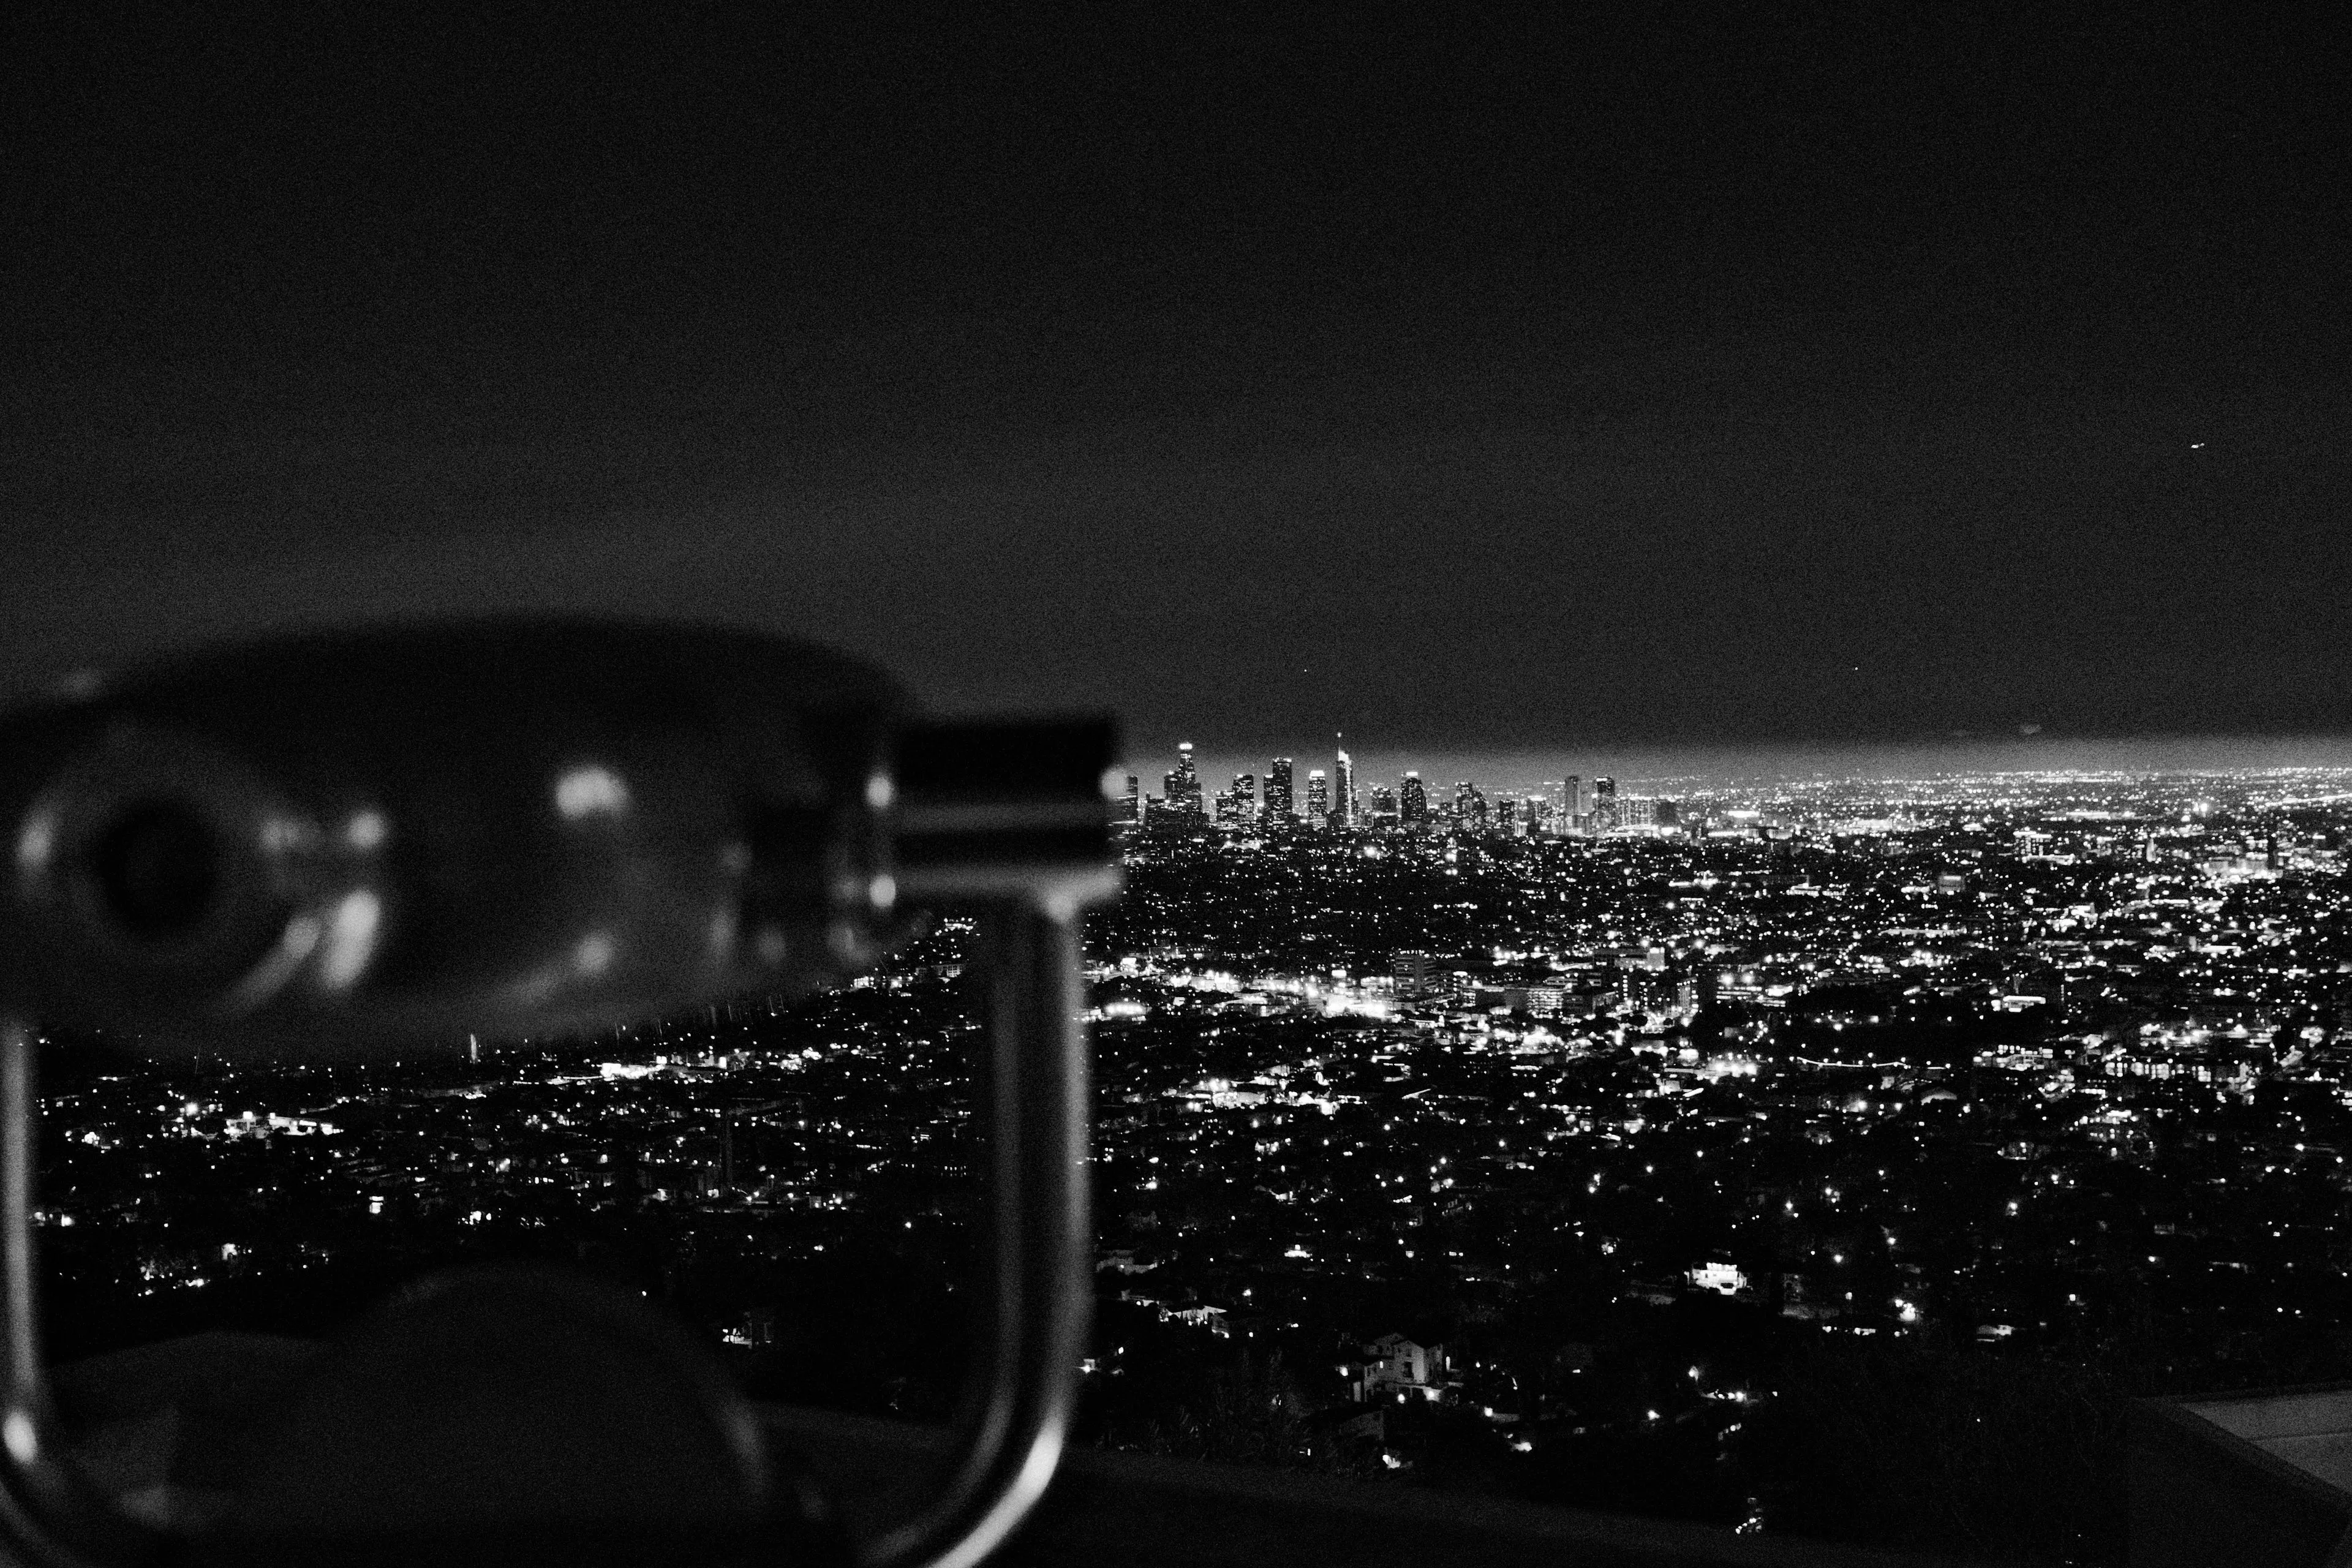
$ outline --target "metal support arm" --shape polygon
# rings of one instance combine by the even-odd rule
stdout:
[[[959,1422],[960,1453],[925,1509],[858,1549],[864,1568],[974,1568],[1015,1530],[1051,1482],[1066,1436],[1091,1312],[1087,1153],[1089,1067],[1080,1016],[1077,911],[1009,899],[982,910],[972,954],[982,976],[984,1026],[974,1110],[987,1129],[985,1204],[972,1367]],[[152,1541],[107,1508],[58,1457],[39,1351],[32,1212],[37,1121],[33,1087],[35,1037],[21,1022],[0,1022],[0,1562],[63,1568],[134,1561]]]
[[[1077,1364],[1086,1346],[1091,1306],[1087,1151],[1088,1062],[1079,1019],[1077,931],[1075,914],[1022,901],[991,906],[982,916],[976,955],[984,966],[986,1030],[974,1106],[989,1124],[987,1205],[974,1363],[961,1417],[962,1448],[943,1488],[924,1511],[874,1541],[862,1553],[869,1568],[971,1568],[1009,1535],[1042,1494],[1055,1470],[1072,1412]]]

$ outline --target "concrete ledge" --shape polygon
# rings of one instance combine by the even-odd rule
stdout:
[[[2315,1406],[2315,1394],[2352,1398],[2352,1392],[2305,1389],[2198,1400],[2154,1399],[2136,1402],[2129,1415],[2129,1563],[2135,1568],[2323,1568],[2338,1563],[2352,1523],[2352,1494],[2277,1453],[2267,1451],[2269,1441],[2292,1433]]]

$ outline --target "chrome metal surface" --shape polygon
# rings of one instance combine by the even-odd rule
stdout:
[[[319,1054],[581,1028],[748,991],[796,992],[858,972],[882,950],[895,921],[887,754],[905,707],[893,684],[866,668],[806,645],[693,629],[528,621],[397,629],[239,647],[137,671],[0,717],[0,995],[48,1023],[138,1031],[146,1048]]]
[[[1006,1538],[1046,1488],[1066,1436],[1090,1301],[1086,1043],[1079,1020],[1077,921],[1117,887],[1098,779],[1111,751],[1107,724],[917,724],[890,682],[863,667],[804,645],[715,632],[575,622],[504,622],[383,630],[247,646],[136,672],[0,716],[0,1563],[106,1568],[146,1556],[160,1542],[82,1486],[53,1440],[35,1314],[33,1029],[27,1018],[127,1034],[152,1051],[323,1055],[424,1046],[461,1051],[470,1033],[523,1035],[599,1027],[725,994],[801,990],[869,966],[918,905],[975,911],[988,1021],[980,1090],[990,1130],[979,1346],[957,1454],[931,1503],[861,1548],[866,1568],[971,1568]]]
[[[37,1298],[37,1258],[31,1220],[37,1125],[34,1086],[36,1035],[25,1021],[0,1014],[0,1563],[26,1564],[28,1568],[89,1568],[138,1562],[152,1553],[157,1539],[112,1510],[82,1479],[59,1450],[40,1350]]]
[[[1001,905],[983,913],[975,952],[985,968],[988,1035],[977,1102],[988,1107],[990,1177],[982,1298],[972,1377],[959,1425],[962,1447],[929,1508],[866,1545],[862,1555],[870,1568],[971,1568],[1004,1539],[1041,1497],[1054,1474],[1066,1434],[1091,1309],[1089,1195],[1087,1169],[1088,1064],[1079,1017],[1076,913],[1031,901]]]

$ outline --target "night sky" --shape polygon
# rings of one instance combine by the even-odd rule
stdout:
[[[292,7],[268,18],[56,5],[7,39],[0,329],[0,681],[232,630],[415,611],[580,608],[708,617],[811,635],[878,657],[942,707],[1112,706],[1148,756],[1184,734],[1219,751],[1308,750],[1336,730],[1402,750],[2046,736],[2352,731],[2345,134],[2336,53],[2229,5],[2191,12],[2122,4],[2024,24],[1985,17],[2046,7],[1754,5],[1734,25],[1686,8],[1591,7],[1533,30],[1518,7],[1359,8],[1318,24],[1192,5],[1121,6],[1019,37],[942,12],[892,31],[714,7],[507,7],[496,26],[418,7]]]

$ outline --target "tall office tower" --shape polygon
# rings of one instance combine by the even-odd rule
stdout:
[[[1596,776],[1592,782],[1591,811],[1592,830],[1597,833],[1603,832],[1619,826],[1615,782],[1612,777]]]
[[[1655,825],[1657,802],[1653,798],[1630,796],[1615,802],[1615,825],[1622,826],[1650,826]]]
[[[1427,952],[1415,950],[1401,950],[1392,954],[1391,968],[1396,994],[1407,998],[1424,996],[1442,986],[1444,974],[1441,965]]]
[[[1272,760],[1267,775],[1265,797],[1265,816],[1286,819],[1294,817],[1293,778],[1293,760],[1286,757],[1278,757]]]
[[[1314,769],[1309,771],[1307,793],[1306,819],[1316,826],[1323,826],[1331,812],[1331,799],[1328,784],[1323,769]]]
[[[1520,803],[1516,797],[1497,796],[1495,803],[1495,819],[1497,832],[1504,837],[1517,837],[1519,832],[1519,814]]]
[[[1526,806],[1528,831],[1532,835],[1549,835],[1555,831],[1556,826],[1553,803],[1547,795],[1538,795],[1528,797]]]
[[[1394,824],[1399,818],[1399,808],[1396,792],[1385,784],[1374,784],[1370,788],[1367,819],[1375,823]]]
[[[1194,765],[1192,742],[1181,742],[1179,746],[1180,758],[1176,768],[1164,776],[1169,810],[1199,814],[1202,807],[1201,786]]]
[[[1418,772],[1409,772],[1404,774],[1400,793],[1400,808],[1402,820],[1408,825],[1417,825],[1427,821],[1430,814],[1427,794]]]
[[[1126,778],[1125,792],[1115,811],[1115,819],[1132,822],[1140,820],[1141,811],[1139,776],[1129,773]]]
[[[1349,754],[1343,750],[1337,750],[1332,788],[1331,809],[1335,826],[1353,826],[1359,815],[1359,802],[1357,797],[1355,773]]]
[[[1562,817],[1569,821],[1585,815],[1589,808],[1585,796],[1583,782],[1580,775],[1569,775],[1563,782],[1562,796],[1559,808]]]
[[[1255,773],[1244,773],[1234,775],[1231,792],[1235,800],[1237,817],[1244,820],[1253,819],[1258,816],[1257,781]]]

